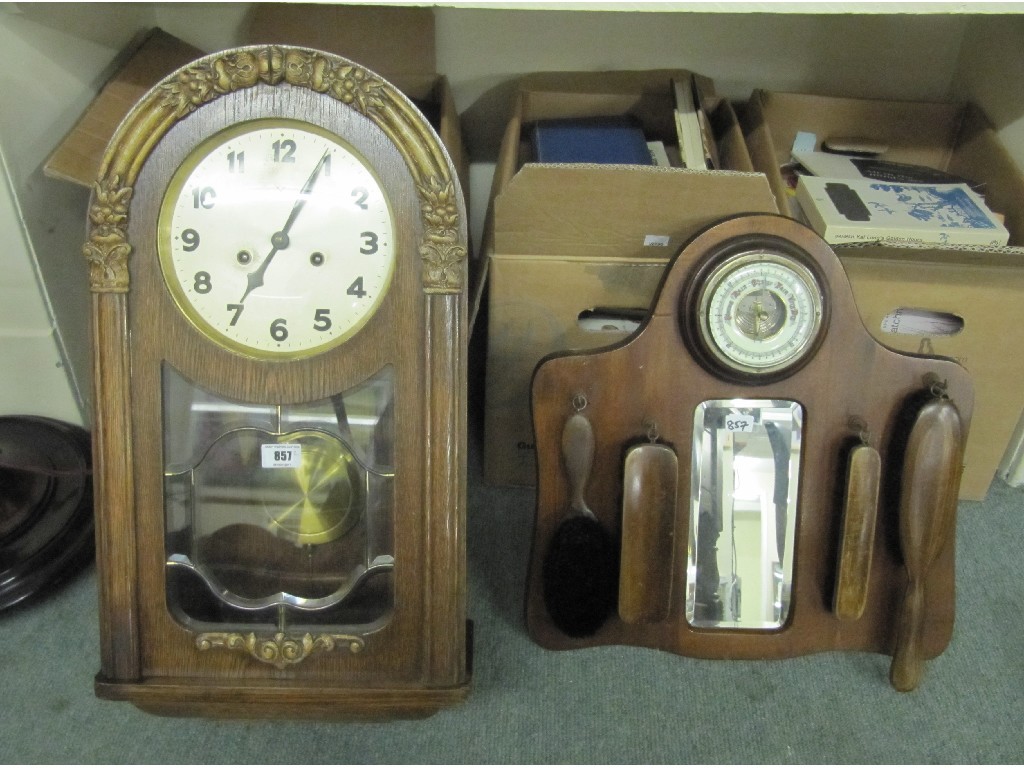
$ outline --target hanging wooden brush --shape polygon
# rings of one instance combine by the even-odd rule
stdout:
[[[542,569],[542,586],[545,605],[552,622],[563,633],[572,637],[586,637],[595,634],[603,625],[614,608],[617,597],[618,570],[617,549],[612,537],[585,502],[584,493],[592,468],[595,442],[591,423],[582,412],[587,404],[585,397],[579,396],[573,399],[576,411],[567,421],[563,430],[561,445],[563,463],[570,490],[570,515],[560,524],[549,542]]]
[[[919,411],[909,433],[900,487],[899,522],[900,545],[907,571],[908,581],[898,621],[896,645],[890,672],[890,682],[898,691],[911,691],[919,684],[923,670],[921,639],[925,617],[925,592],[931,567],[954,532],[960,476],[963,462],[963,426],[959,412],[940,385],[932,385],[932,396]]]
[[[664,620],[669,614],[674,566],[674,526],[677,506],[678,458],[671,446],[658,442],[658,429],[651,421],[648,425],[648,442],[633,446],[626,454],[624,465],[620,573],[618,591],[618,615],[626,623],[651,623]]]

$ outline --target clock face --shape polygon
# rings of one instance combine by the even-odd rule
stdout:
[[[818,281],[809,269],[790,256],[765,250],[756,250],[733,255],[723,260],[709,275],[698,296],[698,324],[702,342],[720,364],[737,373],[759,375],[775,374],[793,368],[812,351],[822,329],[824,296]]]
[[[309,356],[338,345],[356,333],[377,310],[391,283],[396,259],[390,205],[373,170],[354,149],[335,135],[309,124],[292,120],[255,120],[221,131],[195,149],[173,176],[160,210],[158,249],[165,282],[179,308],[200,331],[222,346],[253,358],[284,359]]]

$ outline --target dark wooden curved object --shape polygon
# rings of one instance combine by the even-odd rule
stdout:
[[[648,320],[633,336],[617,345],[597,350],[551,355],[539,364],[531,385],[538,466],[537,510],[527,591],[527,625],[532,638],[545,648],[566,649],[608,644],[625,644],[658,648],[683,655],[708,658],[781,658],[834,649],[894,653],[899,611],[908,578],[900,548],[899,483],[884,481],[892,473],[899,473],[906,439],[906,402],[936,381],[945,382],[947,393],[958,408],[966,436],[973,402],[973,388],[967,372],[953,360],[899,353],[875,341],[862,324],[845,271],[829,246],[809,229],[788,218],[768,215],[747,215],[726,220],[703,231],[681,249],[667,269]],[[690,515],[693,413],[704,400],[737,397],[790,399],[802,403],[805,413],[791,610],[784,626],[777,630],[694,629],[685,619],[687,529]],[[674,525],[675,556],[664,575],[673,596],[667,615],[651,622],[629,623],[613,615],[592,638],[568,638],[551,625],[540,596],[540,562],[549,539],[569,502],[569,490],[558,464],[561,428],[572,411],[572,396],[584,393],[598,440],[587,498],[593,512],[611,531],[620,529],[623,459],[626,448],[644,437],[645,423],[656,422],[662,440],[678,451],[679,480]],[[767,384],[725,380],[699,361],[681,330],[680,306],[702,264],[731,243],[755,235],[774,236],[797,247],[816,265],[829,299],[830,313],[819,348],[801,369]],[[882,478],[863,613],[843,621],[833,612],[841,537],[848,449],[857,419],[869,432],[882,457]],[[930,556],[920,633],[920,657],[931,658],[942,652],[950,640],[954,618],[954,536],[950,532]]]
[[[903,469],[900,499],[900,543],[909,579],[899,616],[897,643],[890,672],[890,681],[898,691],[911,691],[918,685],[923,674],[920,648],[925,597],[932,561],[953,538],[958,492],[959,468],[962,464],[964,440],[962,421],[957,408],[949,399],[937,397],[925,404],[918,413],[910,432]]]

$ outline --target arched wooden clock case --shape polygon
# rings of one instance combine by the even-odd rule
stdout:
[[[96,693],[163,714],[247,717],[379,717],[424,715],[463,699],[468,691],[465,561],[465,205],[450,159],[425,119],[393,86],[360,66],[328,53],[262,45],[203,57],[164,80],[139,102],[110,141],[91,200],[87,255],[93,299],[96,502],[102,663]],[[230,316],[282,297],[289,273],[308,286],[326,278],[325,262],[350,276],[297,310],[265,310],[259,344],[231,339]],[[271,257],[274,261],[240,299],[227,289],[223,334],[203,322],[211,310],[192,307],[213,280],[243,279]],[[239,172],[244,151],[247,174],[265,173],[270,181],[240,190],[253,197],[253,216],[242,215],[225,175],[200,183],[180,170],[222,163]],[[342,159],[369,176],[383,225],[357,219],[366,189],[335,190]],[[315,337],[350,299],[357,309],[348,331],[319,346]],[[347,226],[356,237],[303,251],[318,219],[327,239]],[[203,261],[186,262],[199,237],[212,244],[215,228],[230,247],[210,248]],[[276,343],[302,322],[313,340],[291,349]],[[373,280],[361,272],[378,248],[392,259]],[[258,200],[275,186],[293,184],[277,207]],[[278,184],[272,163],[289,159],[298,163]],[[242,133],[250,142],[235,149],[222,138]],[[293,130],[272,148],[274,135],[254,129]],[[184,280],[173,276],[178,257],[188,264]],[[322,135],[330,147],[302,150]],[[260,237],[238,234],[252,222]]]

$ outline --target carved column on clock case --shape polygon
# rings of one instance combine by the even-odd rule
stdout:
[[[90,288],[92,292],[93,378],[94,386],[93,466],[106,466],[107,470],[96,475],[94,485],[96,502],[105,512],[96,518],[96,558],[109,564],[99,579],[100,603],[111,607],[100,618],[101,674],[118,679],[134,679],[139,676],[138,613],[134,578],[123,578],[121,574],[137,574],[136,543],[132,480],[132,453],[130,419],[130,366],[127,329],[127,303],[129,284],[127,262],[131,247],[126,241],[127,213],[132,188],[120,185],[120,176],[115,174],[104,183],[96,183],[89,214],[91,229],[90,239],[83,249],[90,265]]]

